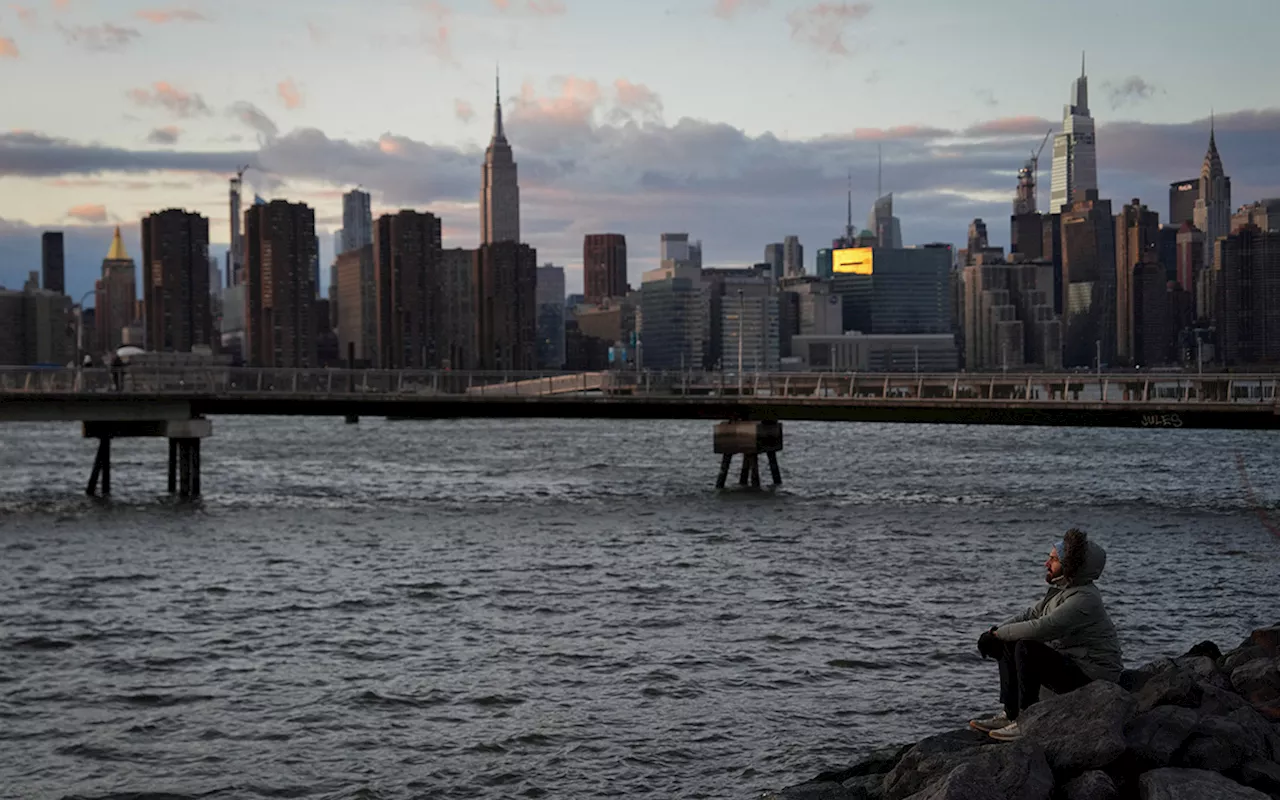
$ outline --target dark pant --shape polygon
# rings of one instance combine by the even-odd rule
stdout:
[[[1021,640],[1014,642],[1000,642],[1001,651],[998,659],[1001,689],[1001,700],[1009,719],[1016,720],[1020,712],[1038,701],[1041,686],[1047,687],[1055,693],[1067,693],[1092,681],[1071,658],[1040,642]]]

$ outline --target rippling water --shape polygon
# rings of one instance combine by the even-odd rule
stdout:
[[[1280,602],[1280,538],[1266,527],[1280,495],[1280,437],[1273,433],[788,424],[781,492],[715,494],[710,424],[530,421],[416,422],[218,419],[204,450],[204,501],[196,508],[163,501],[166,448],[158,439],[116,443],[111,504],[82,497],[94,447],[69,425],[0,425],[0,795],[27,798],[156,796],[178,798],[751,797],[848,761],[866,748],[950,727],[995,704],[994,669],[973,648],[980,629],[1039,596],[1042,554],[1068,525],[1083,526],[1110,551],[1104,587],[1132,665],[1210,638],[1233,645],[1253,626],[1274,622]]]

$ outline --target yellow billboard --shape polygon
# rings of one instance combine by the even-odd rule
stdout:
[[[862,247],[864,248],[847,248],[835,250],[832,255],[832,267],[835,274],[873,275],[873,248]]]

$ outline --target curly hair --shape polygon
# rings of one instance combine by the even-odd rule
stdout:
[[[1088,546],[1088,535],[1083,531],[1075,527],[1066,532],[1063,539],[1064,553],[1059,555],[1064,575],[1067,579],[1072,579],[1084,565]]]

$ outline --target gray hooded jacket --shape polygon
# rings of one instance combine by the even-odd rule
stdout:
[[[1094,581],[1101,575],[1106,563],[1106,551],[1080,534],[1073,538],[1069,533],[1065,547],[1064,574],[1037,604],[999,626],[995,633],[1003,641],[1029,640],[1043,642],[1073,659],[1089,677],[1116,682],[1122,670],[1122,652],[1116,631],[1105,610],[1101,593]],[[1071,558],[1073,545],[1085,547],[1083,558]],[[1068,562],[1074,562],[1075,569],[1068,569]]]

